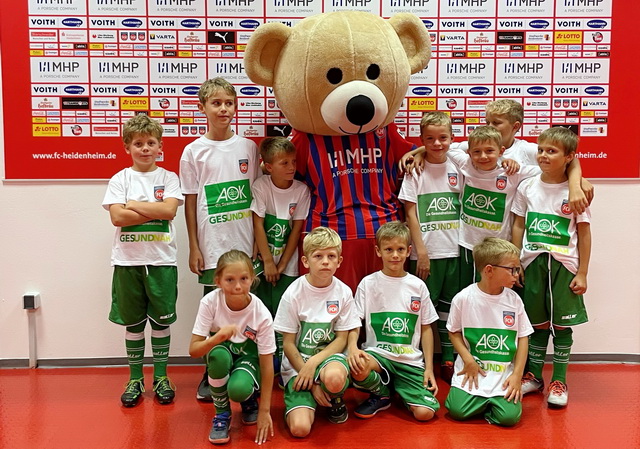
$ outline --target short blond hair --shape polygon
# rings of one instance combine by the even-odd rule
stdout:
[[[500,133],[494,128],[490,126],[479,126],[472,130],[468,137],[468,145],[470,150],[477,145],[487,141],[492,141],[496,143],[499,148],[503,146],[502,141],[502,137]]]
[[[501,263],[505,255],[512,255],[519,258],[520,254],[520,250],[512,243],[506,240],[494,237],[487,237],[481,242],[473,247],[473,256],[475,267],[478,272],[482,272],[485,266],[490,265],[497,265]]]
[[[420,125],[421,135],[426,130],[427,126],[447,126],[449,131],[450,135],[452,134],[452,125],[450,116],[444,112],[438,111],[431,112],[424,114],[421,120]]]
[[[199,102],[204,105],[210,96],[219,90],[223,90],[229,95],[233,96],[235,101],[237,98],[237,94],[234,86],[225,79],[220,77],[215,78],[206,80],[200,87],[198,92]]]
[[[512,125],[516,122],[522,123],[524,118],[524,110],[522,104],[512,99],[500,99],[488,103],[485,108],[486,114],[503,115]]]
[[[384,224],[378,229],[375,235],[376,241],[376,245],[379,247],[386,241],[390,240],[394,238],[399,238],[405,241],[406,245],[409,246],[411,242],[410,231],[406,224],[399,221],[392,221]]]
[[[565,156],[577,151],[579,137],[574,132],[567,128],[558,126],[547,129],[540,134],[538,138],[538,144],[548,142],[557,144],[563,148]]]
[[[303,253],[308,259],[314,251],[335,248],[337,249],[339,256],[342,251],[342,241],[339,235],[333,230],[329,228],[320,226],[315,228],[309,233],[305,237],[303,241]]]
[[[139,114],[126,121],[123,127],[123,141],[127,146],[132,142],[134,137],[136,134],[151,135],[160,141],[162,139],[163,129],[161,124],[157,121],[149,117],[145,114]]]
[[[281,155],[290,154],[296,154],[296,149],[292,142],[284,137],[276,136],[274,137],[268,137],[262,140],[260,144],[260,152],[262,159],[265,163],[273,163],[274,160]]]

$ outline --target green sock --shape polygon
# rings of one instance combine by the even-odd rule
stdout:
[[[530,336],[528,352],[529,359],[528,360],[528,370],[538,379],[542,379],[542,372],[550,333],[550,329],[534,329],[534,333]]]
[[[390,394],[389,388],[382,383],[381,375],[377,372],[372,370],[369,374],[364,380],[360,381],[354,380],[354,383],[363,388],[378,396],[388,397]]]
[[[211,392],[214,405],[216,410],[216,414],[218,414],[226,412],[231,413],[231,409],[227,387],[229,376],[225,376],[224,378],[220,379],[215,379],[209,378],[209,387]]]
[[[449,338],[448,331],[446,327],[446,320],[437,320],[437,327],[441,345],[442,359],[443,363],[448,361],[453,363],[454,359],[454,351],[453,346]]]
[[[152,324],[151,343],[152,347],[154,370],[154,379],[167,376],[167,368],[170,343],[170,330],[168,326],[161,326]]]
[[[566,384],[566,375],[570,356],[571,348],[573,342],[572,335],[572,328],[566,328],[561,330],[555,330],[555,335],[553,338],[553,346],[554,350],[553,361],[553,365],[552,382],[558,380],[565,384]]]
[[[144,332],[132,332],[127,329],[125,340],[126,351],[130,370],[130,380],[139,379],[143,378],[143,363],[145,347]]]

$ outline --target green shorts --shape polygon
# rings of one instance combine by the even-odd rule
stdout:
[[[232,360],[230,369],[228,374],[231,378],[236,371],[243,371],[249,374],[253,381],[253,387],[254,391],[258,391],[260,388],[260,370],[259,357],[253,354],[246,354],[240,355],[232,353],[229,349],[228,342],[222,342],[224,343],[214,346],[210,352],[205,355],[204,359],[207,366],[208,366],[212,363],[211,356],[214,351],[226,350],[229,354]]]
[[[148,318],[160,325],[167,326],[175,322],[177,318],[176,312],[177,290],[177,266],[146,266],[114,266],[112,282],[112,300],[109,320],[117,324],[128,326],[132,326],[143,322]]]
[[[452,387],[445,401],[445,406],[449,411],[452,418],[456,420],[466,420],[483,413],[485,418],[489,423],[509,427],[517,424],[520,420],[522,413],[522,405],[521,401],[516,404],[513,401],[509,402],[502,396],[488,397],[476,396],[456,387]]]
[[[550,322],[556,326],[573,326],[587,322],[588,318],[582,295],[575,295],[569,287],[570,283],[575,275],[565,268],[563,264],[555,259],[548,253],[544,253],[537,256],[527,267],[525,271],[524,293],[523,302],[530,321],[534,326]]]
[[[316,409],[317,404],[310,390],[295,391],[293,387],[296,376],[293,376],[286,385],[284,394],[285,410],[285,416],[294,409],[302,407],[314,410]],[[349,371],[349,367],[345,354],[339,353],[330,356],[321,363],[316,369],[314,379],[315,383],[319,383],[320,373],[323,368],[328,364],[332,362],[338,362],[343,365],[348,376]]]
[[[392,361],[372,351],[365,351],[376,360],[381,368],[380,376],[383,384],[392,387],[398,394],[407,408],[411,406],[426,407],[436,412],[440,409],[440,405],[432,393],[423,385],[424,379],[424,369],[409,364]]]
[[[425,282],[429,291],[432,302],[437,311],[447,313],[449,312],[452,298],[460,291],[459,284],[460,261],[458,256],[453,258],[434,259],[430,260],[430,273]],[[411,274],[416,272],[417,260],[410,260],[409,265]]]
[[[255,289],[254,293],[258,296],[272,314],[274,318],[281,299],[284,292],[288,287],[292,283],[298,278],[284,275],[281,275],[275,286],[268,282],[266,280],[262,273],[259,277],[260,281]]]
[[[460,291],[466,287],[471,284],[480,280],[480,273],[477,272],[475,267],[472,250],[468,249],[464,247],[460,246],[460,273],[459,277],[460,281],[459,285]]]
[[[215,286],[215,276],[216,270],[214,269],[209,269],[207,270],[203,270],[201,275],[199,275],[198,280],[199,284],[216,287]]]

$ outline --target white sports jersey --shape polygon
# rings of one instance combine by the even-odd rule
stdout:
[[[215,269],[219,256],[232,249],[240,250],[251,256],[253,250],[253,220],[250,208],[252,198],[251,193],[251,186],[256,178],[261,175],[258,149],[255,143],[248,139],[235,135],[226,141],[214,141],[202,136],[186,146],[180,161],[180,178],[183,194],[198,194],[198,202],[196,215],[197,219],[198,238],[206,269]]]
[[[420,350],[421,336],[421,326],[437,321],[438,316],[430,299],[429,293],[424,281],[413,275],[408,273],[403,277],[390,277],[379,271],[365,277],[360,283],[357,289],[355,299],[357,312],[360,318],[365,320],[366,326],[366,340],[362,348],[376,353],[387,359],[423,368],[425,367],[422,350]]]
[[[276,349],[273,322],[270,312],[258,297],[250,293],[251,301],[244,309],[235,311],[227,306],[223,289],[217,289],[204,296],[201,300],[192,333],[204,337],[209,337],[210,333],[215,333],[225,326],[233,324],[237,325],[238,332],[227,342],[223,343],[233,354],[240,355],[246,354],[251,355],[261,355],[274,353]]]
[[[175,227],[172,220],[151,220],[140,225],[117,227],[114,239],[111,258],[111,265],[128,266],[152,265],[154,266],[177,266],[177,252]],[[165,198],[177,198],[180,206],[183,202],[184,198],[181,192],[178,176],[174,173],[158,166],[153,172],[139,172],[129,168],[123,169],[112,177],[109,182],[102,205],[107,210],[114,204],[126,204],[129,200],[149,202],[156,202],[161,201]]]
[[[462,209],[460,216],[460,245],[468,249],[473,249],[474,245],[479,243],[486,237],[497,237],[510,241],[512,225],[511,207],[517,188],[521,181],[541,173],[538,166],[522,166],[517,174],[507,176],[502,166],[490,171],[482,171],[475,168],[469,156],[458,153],[450,156],[456,162],[465,178],[465,184],[461,201]]]
[[[305,220],[308,214],[310,202],[309,188],[302,182],[294,180],[292,185],[287,189],[280,189],[273,184],[271,176],[267,175],[257,179],[252,186],[253,199],[251,205],[251,210],[264,220],[264,225],[271,253],[275,264],[277,265],[285,248],[294,220]],[[297,247],[283,273],[285,275],[294,277],[298,276],[298,255]]]
[[[472,387],[471,392],[465,383],[464,391],[473,395],[485,397],[504,396],[503,382],[513,373],[513,362],[517,348],[518,339],[533,334],[533,329],[525,312],[523,303],[517,294],[510,289],[504,288],[502,293],[497,295],[485,294],[476,284],[472,284],[462,290],[453,298],[446,328],[453,333],[461,332],[466,346],[479,365],[486,373],[486,378],[478,374],[478,387]],[[455,375],[465,367],[462,359],[458,354],[454,367],[454,374],[451,385],[460,389],[464,375]]]
[[[330,286],[322,288],[314,287],[307,281],[306,276],[301,276],[292,283],[283,294],[274,321],[274,327],[277,332],[295,334],[297,348],[305,362],[311,357],[321,351],[335,339],[335,331],[347,331],[360,327],[361,323],[357,315],[351,290],[346,284],[334,277]],[[298,373],[292,366],[285,354],[281,368],[281,376],[285,384]]]
[[[558,184],[551,184],[543,182],[539,176],[522,181],[518,189],[512,208],[512,212],[519,216],[525,217],[525,230],[523,240],[521,259],[522,266],[526,268],[540,253],[547,252],[564,265],[571,273],[576,274],[579,264],[577,223],[590,222],[590,211],[588,207],[583,214],[574,216],[569,207],[568,198],[568,181]]]
[[[502,154],[502,159],[513,159],[521,165],[530,165],[537,166],[537,152],[538,144],[515,138],[512,146],[504,150],[506,151]],[[460,143],[454,141],[451,145],[451,149],[455,151],[461,151],[466,152],[468,149],[468,140]]]
[[[455,257],[459,256],[459,249],[458,242],[459,238],[460,196],[461,189],[464,184],[464,179],[458,168],[451,160],[447,159],[446,163],[432,164],[425,161],[423,172],[418,175],[405,175],[399,195],[399,200],[415,203],[418,221],[422,232],[422,239],[427,249],[429,258],[436,259]],[[412,247],[411,260],[417,260],[416,250]]]

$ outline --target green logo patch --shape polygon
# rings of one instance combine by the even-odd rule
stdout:
[[[288,220],[280,219],[273,215],[265,214],[264,225],[267,237],[267,240],[271,248],[273,256],[281,253],[281,249],[286,245],[286,241],[290,233],[291,229]]]
[[[151,220],[147,222],[141,224],[129,226],[122,227],[121,230],[123,232],[148,232],[169,233],[169,220],[158,220]]]
[[[425,223],[437,221],[456,221],[459,219],[460,207],[460,201],[457,193],[449,192],[436,193],[419,195],[417,204],[418,212],[418,219],[420,223]]]
[[[569,229],[570,219],[568,218],[555,215],[532,212],[527,212],[526,223],[527,241],[564,246],[568,246],[570,240]]]
[[[206,196],[208,211],[210,215],[247,209],[250,207],[252,197],[250,189],[249,180],[244,179],[215,184],[207,185],[203,188]]]
[[[463,209],[464,213],[472,217],[499,223],[503,222],[505,211],[506,197],[506,193],[494,192],[475,188],[465,185],[463,197]]]
[[[301,321],[301,327],[299,336],[298,349],[300,353],[305,361],[309,358],[322,350],[334,339],[335,335],[331,328],[331,323],[313,323]]]
[[[395,344],[410,345],[416,326],[418,315],[404,312],[379,312],[375,313],[371,313],[370,322],[376,336],[377,341]]]
[[[515,356],[517,334],[516,330],[499,329],[489,328],[465,328],[463,332],[465,339],[469,342],[471,354],[481,360],[486,361],[493,361],[507,363],[512,361]]]

